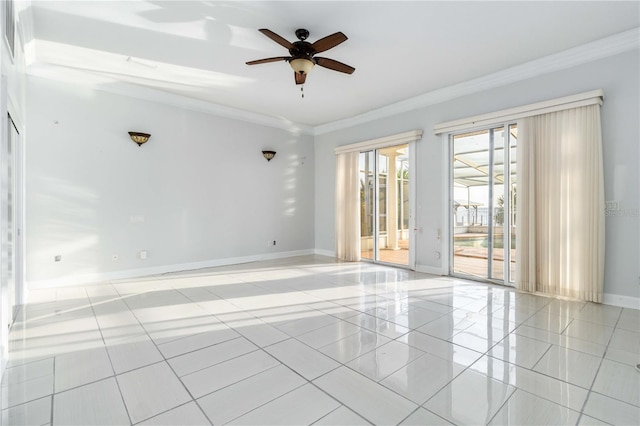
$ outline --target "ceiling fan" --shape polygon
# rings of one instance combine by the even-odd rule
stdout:
[[[313,43],[306,42],[309,35],[309,31],[305,29],[299,29],[294,32],[298,40],[292,43],[275,33],[267,29],[259,29],[260,32],[282,46],[288,49],[291,56],[285,56],[268,58],[246,62],[247,66],[272,62],[284,61],[288,62],[294,71],[295,83],[299,85],[305,83],[306,76],[311,69],[316,65],[336,71],[351,74],[355,71],[355,68],[335,60],[322,57],[315,57],[315,54],[323,52],[332,48],[347,40],[347,38],[341,31],[320,39]]]

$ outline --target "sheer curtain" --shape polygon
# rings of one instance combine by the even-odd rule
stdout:
[[[602,303],[604,274],[605,214],[600,106],[596,104],[525,118],[518,121],[517,179],[518,189],[517,216],[517,287],[522,290],[542,292]]]
[[[339,259],[350,261],[360,261],[360,210],[358,165],[359,157],[359,152],[344,152],[336,155],[335,225],[336,255]]]

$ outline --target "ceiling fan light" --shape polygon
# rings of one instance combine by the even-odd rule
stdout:
[[[296,73],[303,74],[307,74],[314,67],[314,62],[308,59],[298,58],[299,59],[294,59],[289,62],[291,67]]]

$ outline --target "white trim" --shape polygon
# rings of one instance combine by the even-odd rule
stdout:
[[[417,236],[415,231],[416,205],[417,183],[415,175],[417,171],[416,147],[416,143],[422,138],[423,130],[413,130],[407,132],[341,146],[334,149],[336,155],[348,153],[368,151],[407,144],[410,164],[409,167],[410,173],[414,175],[409,179],[409,257],[407,266],[403,265],[399,267],[405,267],[411,270],[415,270],[416,257],[415,252],[416,243],[415,241]],[[373,229],[379,230],[378,220],[379,216],[378,209],[378,201],[375,202],[376,210],[374,217],[377,219]],[[378,238],[374,237],[374,252],[378,253]],[[378,184],[376,178],[374,193],[378,194]],[[372,263],[382,264],[386,264],[378,259]],[[376,171],[378,168],[378,160],[376,157]],[[378,232],[373,233],[377,236]]]
[[[451,170],[452,164],[452,150],[448,135],[442,135],[442,164],[445,165],[442,169],[442,216],[440,232],[440,255],[441,267],[443,275],[449,275],[452,261],[451,245],[452,215],[451,208],[452,188],[451,184],[452,174]]]
[[[92,89],[98,91],[160,104],[221,117],[283,130],[295,135],[303,134],[314,135],[314,128],[307,125],[294,123],[285,119],[248,111],[185,96],[166,92],[156,89],[123,82],[114,82],[107,85],[96,86],[92,85],[86,85]],[[28,78],[39,78],[44,80],[59,81],[65,84],[69,84],[68,80],[52,78],[46,69],[52,66],[39,63],[37,67],[30,67],[27,72]]]
[[[416,141],[413,141],[408,144],[409,164],[409,180],[408,184],[409,198],[409,220],[408,224],[409,246],[409,269],[415,270],[416,266],[416,240],[418,235],[416,223],[417,213],[417,184],[419,171],[417,166],[416,147]]]
[[[34,32],[34,24],[32,0],[20,0],[15,3],[17,20],[17,24],[16,28],[20,39],[20,47],[24,54],[24,45],[30,41],[35,39]]]
[[[16,44],[18,31],[18,9],[17,1],[15,1],[11,4],[13,8],[12,10],[13,14],[12,18],[13,34],[12,33],[13,40],[13,44],[12,46],[7,36],[7,26],[6,28],[7,18],[6,13],[8,5],[7,1],[3,1],[2,9],[0,18],[2,21],[2,36],[4,39],[4,45],[7,55],[11,62],[11,65],[15,65],[16,61],[16,52],[17,48]]]
[[[418,272],[423,273],[440,276],[445,276],[448,274],[443,273],[441,269],[441,268],[434,267],[423,265],[416,265],[416,267],[415,271]]]
[[[436,135],[474,128],[484,127],[508,121],[516,121],[517,119],[584,106],[596,104],[602,105],[604,97],[604,90],[599,89],[591,91],[536,103],[475,116],[446,122],[434,125],[434,132]]]
[[[640,297],[625,296],[621,295],[605,293],[603,297],[603,303],[609,305],[617,306],[627,308],[636,309],[636,310],[640,309]]]
[[[382,148],[419,141],[423,134],[422,130],[415,130],[384,137],[350,144],[337,147],[334,150],[336,154],[352,152],[359,152]]]
[[[485,76],[433,91],[389,105],[349,118],[314,127],[315,135],[320,135],[401,114],[413,110],[430,106],[468,95],[503,86],[602,59],[640,48],[640,27],[639,27],[551,55],[547,56]]]
[[[29,290],[34,289],[57,287],[64,287],[95,284],[107,282],[115,280],[137,278],[147,276],[152,276],[176,272],[231,265],[253,262],[314,254],[315,250],[311,249],[294,251],[264,254],[204,261],[136,269],[111,272],[80,275],[74,275],[53,279],[28,281],[26,286]]]
[[[291,132],[293,134],[301,134],[314,135],[313,127],[307,125],[294,123],[285,119],[239,109],[220,104],[218,104],[158,90],[127,83],[112,83],[114,84],[104,85],[95,89],[110,92],[121,95],[178,107],[197,112],[211,114],[217,116],[284,130]]]
[[[131,84],[122,83],[99,86],[98,90],[183,108],[300,133],[312,135],[320,135],[397,115],[444,102],[464,96],[566,69],[640,48],[640,27],[639,27],[551,55],[496,72],[492,74],[436,90],[348,118],[316,126],[293,123],[284,119],[246,111]],[[32,40],[33,26],[33,18],[29,0],[22,0],[27,2],[25,8],[26,13],[21,14],[21,23],[25,36],[24,40]],[[27,75],[51,80],[43,73],[34,72],[34,68],[27,68]],[[46,66],[39,63],[39,67]]]
[[[24,127],[22,119],[18,109],[16,108],[11,95],[7,92],[7,112],[10,116],[19,134],[22,135],[24,132],[25,127]]]
[[[335,251],[333,250],[329,250],[319,249],[317,248],[313,250],[314,254],[319,255],[336,258]]]

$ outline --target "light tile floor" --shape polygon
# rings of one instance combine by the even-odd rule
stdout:
[[[394,424],[553,424],[638,424],[640,420],[640,374],[633,368],[640,360],[640,311],[520,293],[510,288],[429,275],[365,263],[342,263],[322,256],[305,256],[88,286],[34,290],[11,330],[9,363],[0,390],[1,425],[87,425],[314,424],[323,425]]]

